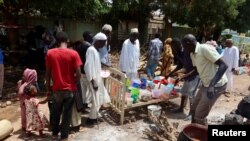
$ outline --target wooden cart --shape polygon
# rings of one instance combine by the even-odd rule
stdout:
[[[114,68],[105,68],[110,71],[111,75],[107,78],[105,79],[104,83],[107,90],[109,94],[111,99],[111,103],[110,104],[113,110],[117,112],[120,116],[120,124],[123,125],[124,119],[125,110],[141,106],[152,104],[162,102],[167,100],[159,99],[153,99],[147,102],[141,102],[135,103],[128,107],[126,104],[126,78],[127,80],[126,74],[125,74],[118,70]],[[178,97],[178,95],[174,95],[176,96],[171,96],[169,99]]]

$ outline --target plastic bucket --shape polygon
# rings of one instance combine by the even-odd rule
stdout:
[[[148,111],[148,116],[151,121],[153,121],[153,117],[154,117],[158,118],[161,114],[161,108],[162,110],[161,106],[157,105],[150,105],[147,107]]]

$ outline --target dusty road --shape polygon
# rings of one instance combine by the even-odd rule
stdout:
[[[86,129],[82,132],[71,134],[71,140],[76,141],[128,141],[148,141],[149,139],[143,134],[143,130],[149,127],[150,124],[147,120],[147,112],[146,107],[142,107],[129,111],[126,117],[126,123],[124,126],[120,126],[111,119],[116,116],[113,112],[107,111],[102,112],[103,118],[101,118],[98,126],[90,127],[82,126]],[[249,95],[248,87],[250,86],[249,79],[250,75],[245,74],[241,75],[234,75],[234,90],[233,94],[229,98],[222,95],[216,103],[208,117],[209,124],[219,124],[220,121],[223,120],[225,114],[229,113],[231,110],[236,109],[238,103],[245,95]],[[46,131],[44,132],[49,136],[45,138],[41,138],[37,136],[37,133],[35,133],[29,138],[25,137],[20,129],[20,118],[19,114],[20,110],[18,102],[14,102],[11,106],[4,108],[0,108],[0,118],[6,118],[12,121],[14,127],[14,131],[12,135],[5,139],[7,141],[15,141],[28,140],[39,141],[50,140],[50,132]],[[191,121],[183,121],[188,111],[189,107],[186,108],[185,113],[175,114],[171,113],[170,109],[174,107],[180,103],[180,97],[169,101],[168,103],[162,105],[165,112],[171,122],[175,122],[179,123],[178,130],[180,130],[186,125]],[[42,111],[48,116],[48,111],[47,104],[41,106]],[[83,122],[84,120],[86,115],[83,115]]]

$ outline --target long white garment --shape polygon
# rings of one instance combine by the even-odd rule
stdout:
[[[232,92],[233,86],[233,77],[232,68],[236,68],[235,69],[238,67],[239,59],[239,51],[237,47],[234,46],[230,48],[226,47],[222,55],[222,58],[224,62],[228,65],[228,68],[226,72],[226,75],[228,79],[227,90],[228,92]]]
[[[82,74],[80,79],[80,83],[82,94],[82,100],[84,104],[86,103],[90,103],[91,101],[91,96],[89,90],[90,84],[88,80],[89,79],[87,79],[85,74]]]
[[[127,74],[127,77],[132,80],[137,78],[133,78],[138,76],[137,71],[140,66],[140,60],[139,62],[140,52],[140,46],[138,38],[133,45],[130,40],[131,39],[126,39],[123,44],[121,53],[119,63],[119,69]]]
[[[84,66],[85,74],[87,75],[85,75],[87,79],[89,84],[86,90],[86,92],[89,92],[85,95],[90,95],[91,97],[91,101],[92,105],[90,113],[89,118],[94,119],[98,118],[97,117],[97,114],[102,104],[105,104],[110,102],[110,98],[106,89],[104,86],[103,80],[101,77],[101,63],[99,55],[96,49],[92,46],[90,47],[89,47],[86,53],[86,61]],[[91,85],[91,80],[93,80],[97,83],[98,89],[97,91],[94,90],[92,84]]]
[[[81,113],[77,111],[76,104],[76,102],[74,102],[72,108],[71,124],[72,127],[76,127],[81,125]]]

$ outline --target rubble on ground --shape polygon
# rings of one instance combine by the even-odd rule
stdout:
[[[153,140],[158,141],[177,141],[178,135],[179,137],[179,132],[177,131],[177,127],[175,127],[169,122],[167,117],[162,115],[159,118],[155,117],[153,117],[154,123],[155,124],[151,125],[151,129],[146,129],[144,130],[144,134],[145,134]],[[177,125],[175,124],[175,126],[179,126]]]

